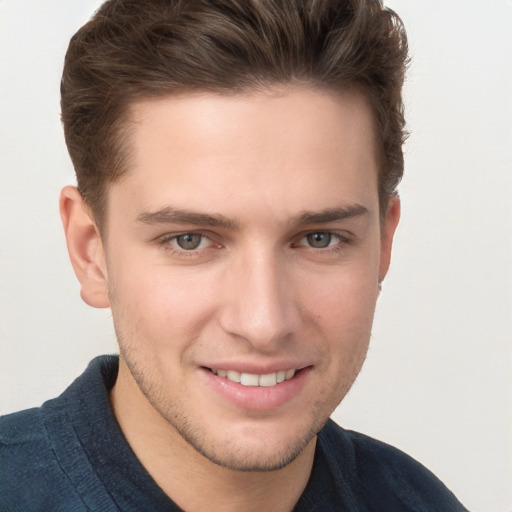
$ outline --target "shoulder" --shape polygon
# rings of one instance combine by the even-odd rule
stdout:
[[[37,511],[50,510],[55,510],[61,507],[78,511],[87,510],[78,496],[55,456],[52,444],[45,427],[44,415],[41,408],[34,408],[0,417],[0,510],[7,512],[23,510]]]
[[[431,472],[420,463],[400,450],[363,434],[343,429],[330,420],[319,437],[324,453],[335,472],[341,463],[345,472],[347,471],[347,455],[350,461],[353,484],[357,491],[369,505],[388,503],[389,510],[423,510],[462,511],[466,510],[448,488]],[[342,453],[345,460],[341,462],[339,458]]]
[[[38,408],[34,408],[6,415],[0,417],[0,445],[12,445],[24,440],[32,439],[33,436],[38,437],[40,434],[40,412]]]
[[[12,474],[6,470],[11,467],[11,463],[17,469],[17,473],[23,472],[33,460],[45,459],[51,456],[51,446],[45,429],[43,416],[39,408],[34,408],[0,417],[0,456],[2,463],[2,473],[3,479]]]

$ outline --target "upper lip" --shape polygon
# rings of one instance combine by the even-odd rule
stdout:
[[[246,373],[250,374],[263,375],[274,373],[280,371],[284,371],[292,369],[299,370],[313,365],[304,361],[290,360],[283,360],[264,363],[228,361],[220,361],[201,365],[202,367],[211,369],[220,370],[218,369],[237,371],[241,373]]]

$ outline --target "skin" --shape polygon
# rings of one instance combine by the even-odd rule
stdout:
[[[393,235],[399,218],[399,198],[391,198],[386,217],[380,219],[372,117],[364,99],[356,93],[335,93],[283,85],[279,89],[236,95],[192,94],[136,103],[132,110],[132,165],[126,175],[109,189],[107,219],[103,238],[75,188],[66,186],[61,195],[61,211],[73,266],[81,283],[83,300],[95,307],[111,307],[120,349],[120,372],[110,396],[114,412],[132,449],[161,488],[185,510],[291,510],[307,484],[315,449],[316,435],[353,383],[363,363],[368,345],[379,286],[388,269]],[[258,374],[289,368],[302,369],[281,396],[275,388],[254,388],[249,396],[240,384],[228,386],[238,399],[223,390],[222,377],[214,376],[207,368],[236,368]]]

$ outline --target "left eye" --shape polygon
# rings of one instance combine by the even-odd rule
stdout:
[[[203,247],[208,244],[208,239],[204,235],[195,233],[186,233],[177,235],[172,238],[171,242],[173,245],[177,245],[180,249],[187,251],[192,251]]]
[[[303,242],[313,248],[321,249],[329,247],[339,242],[339,237],[332,233],[328,232],[315,232],[307,235],[303,238]]]

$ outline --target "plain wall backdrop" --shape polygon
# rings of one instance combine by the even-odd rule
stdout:
[[[409,33],[412,60],[405,95],[410,138],[406,146],[406,174],[401,186],[402,220],[396,236],[392,266],[379,301],[368,359],[355,386],[333,416],[345,427],[358,430],[399,447],[433,470],[472,512],[512,512],[512,496],[512,2],[508,0],[389,0],[388,4],[401,15]],[[94,355],[117,351],[109,310],[93,310],[80,301],[78,284],[68,261],[57,205],[60,188],[74,180],[59,121],[59,83],[63,57],[70,37],[101,3],[97,0],[0,0],[0,414],[37,405],[58,394],[79,374]]]

